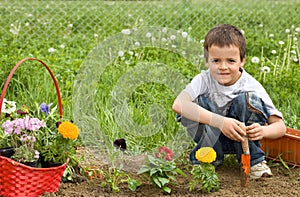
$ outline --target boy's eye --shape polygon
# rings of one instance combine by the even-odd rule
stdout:
[[[215,63],[220,61],[217,59],[213,59],[212,62]]]

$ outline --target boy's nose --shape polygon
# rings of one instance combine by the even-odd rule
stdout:
[[[225,62],[221,62],[223,63],[220,63],[219,68],[220,70],[224,70],[228,68],[226,63]]]

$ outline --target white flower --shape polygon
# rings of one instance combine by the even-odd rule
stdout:
[[[98,38],[98,34],[95,33],[94,36],[94,38]]]
[[[259,59],[258,57],[252,57],[251,62],[257,64],[258,64],[260,60]]]
[[[30,26],[30,24],[31,23],[27,22],[25,24],[26,27]]]
[[[175,40],[176,38],[176,36],[175,35],[171,35],[170,38],[171,40]]]
[[[298,58],[296,57],[294,57],[293,60],[294,62],[298,62]]]
[[[65,45],[63,44],[62,43],[59,47],[63,49],[65,48]]]
[[[68,27],[71,28],[73,27],[73,24],[68,24]]]
[[[30,14],[25,15],[28,17],[32,17],[33,15],[29,13]]]
[[[282,41],[277,42],[281,45],[283,45],[285,43]]]
[[[130,35],[131,32],[130,29],[123,29],[121,32],[121,33],[126,35]]]
[[[274,34],[269,34],[269,38],[274,38]]]
[[[172,48],[176,48],[176,44],[175,46],[173,43]]]
[[[296,55],[296,51],[295,50],[291,50],[290,53]]]
[[[123,55],[124,57],[124,52],[123,51],[119,51],[118,54],[118,56],[122,57]]]
[[[263,24],[259,24],[258,27],[263,27]]]
[[[167,32],[167,28],[165,26],[162,30],[163,33],[166,33]]]
[[[146,32],[146,37],[149,38],[153,35],[149,32],[147,34]]]
[[[4,113],[10,114],[16,111],[16,102],[12,101],[7,101],[9,100],[4,99],[2,105],[2,110],[0,110]]]
[[[162,38],[161,41],[163,42],[167,42],[167,39],[166,38]]]
[[[189,35],[188,34],[187,32],[182,32],[182,37],[185,38]]]
[[[191,31],[192,29],[192,27],[188,27],[188,30]]]
[[[294,30],[297,32],[300,32],[300,27],[298,27]]]
[[[286,33],[290,33],[290,29],[286,29],[285,32]]]
[[[55,49],[51,47],[51,48],[48,49],[48,52],[51,53],[55,52],[57,50]]]
[[[271,52],[272,54],[276,54],[278,52],[276,50],[272,50]]]
[[[269,73],[270,72],[270,68],[267,66],[263,66],[261,69],[261,71],[265,73]]]
[[[293,37],[293,40],[296,41],[299,39],[297,37]]]
[[[135,42],[134,45],[138,47],[140,46],[140,42]]]

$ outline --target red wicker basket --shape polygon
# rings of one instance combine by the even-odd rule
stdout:
[[[0,196],[7,197],[34,197],[39,196],[46,192],[57,192],[64,172],[69,161],[69,159],[67,159],[66,163],[56,167],[42,168],[36,168],[30,167],[20,163],[8,158],[0,156]],[[19,66],[24,62],[28,60],[35,60],[39,62],[47,69],[50,74],[52,78],[57,92],[60,117],[62,119],[62,105],[60,93],[57,82],[52,72],[48,66],[42,61],[38,59],[34,58],[24,58],[16,64],[14,68],[11,71],[6,81],[1,95],[0,104],[0,115],[5,94],[9,83],[14,73]]]

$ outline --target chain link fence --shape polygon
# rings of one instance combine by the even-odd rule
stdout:
[[[123,0],[117,1],[81,1],[77,0],[69,1],[55,1],[42,0],[38,1],[24,0],[0,0],[0,7],[1,18],[0,33],[2,39],[13,41],[20,41],[25,45],[35,45],[39,43],[49,44],[57,41],[69,43],[74,47],[79,43],[85,43],[81,46],[90,48],[95,44],[95,40],[100,41],[124,29],[128,29],[137,28],[143,26],[158,26],[187,31],[195,38],[202,39],[205,33],[209,29],[217,23],[228,23],[236,25],[250,33],[255,34],[263,34],[264,29],[271,29],[277,33],[282,33],[284,29],[299,25],[299,20],[297,16],[299,12],[300,5],[299,1],[285,0],[254,0],[252,1],[240,0],[229,1],[225,0],[216,1],[202,0],[172,0],[150,1],[127,1]],[[34,53],[29,49],[28,53]]]

